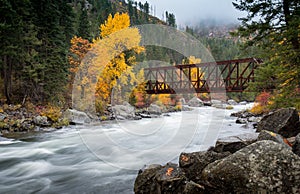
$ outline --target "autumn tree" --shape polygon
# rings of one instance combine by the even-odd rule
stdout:
[[[124,93],[123,89],[131,86],[138,85],[139,80],[137,80],[134,71],[135,59],[135,55],[145,50],[139,45],[141,37],[137,28],[129,28],[130,24],[130,19],[127,13],[120,14],[118,13],[113,16],[109,15],[105,23],[100,25],[100,33],[99,37],[95,39],[87,56],[85,56],[85,61],[80,66],[80,78],[81,82],[79,84],[81,88],[79,89],[85,97],[94,97],[91,92],[95,92],[95,102],[97,111],[102,112],[105,108],[107,104],[111,102],[112,92],[114,89],[114,93],[118,93],[115,100],[119,101],[129,99],[130,93]],[[93,57],[90,61],[89,56]],[[90,101],[93,99],[85,100],[86,101]],[[98,81],[96,83],[94,78]],[[84,108],[88,110],[88,107]],[[79,104],[83,102],[78,102]]]
[[[300,31],[300,19],[299,15],[300,11],[300,2],[295,0],[265,0],[261,1],[255,0],[246,1],[240,0],[236,0],[233,4],[238,10],[247,12],[248,13],[246,17],[241,18],[242,24],[235,35],[243,37],[247,39],[247,46],[256,46],[262,49],[263,53],[258,53],[257,57],[260,57],[264,59],[264,63],[256,72],[256,81],[254,86],[256,90],[261,91],[272,89],[275,97],[273,107],[278,107],[295,106],[300,110],[300,95],[299,91],[300,79],[299,53]]]

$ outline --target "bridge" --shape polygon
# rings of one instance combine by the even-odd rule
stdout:
[[[146,92],[149,94],[164,94],[187,93],[196,93],[225,92],[243,92],[249,85],[249,83],[254,81],[254,71],[262,61],[261,59],[251,58],[241,59],[195,64],[188,64],[171,66],[144,68],[146,84]]]

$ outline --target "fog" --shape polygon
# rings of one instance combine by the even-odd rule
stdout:
[[[239,23],[238,18],[244,16],[245,14],[235,9],[231,2],[234,0],[190,0],[186,1],[178,0],[147,0],[152,7],[151,13],[157,17],[163,19],[165,11],[167,11],[175,14],[176,18],[176,23],[180,26],[190,25],[188,26],[198,25],[199,21],[208,20],[216,22],[229,23]],[[144,4],[146,0],[139,0]]]

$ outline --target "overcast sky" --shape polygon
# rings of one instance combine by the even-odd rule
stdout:
[[[179,0],[147,0],[147,1],[152,7],[156,9],[156,17],[162,19],[162,16],[165,11],[168,11],[175,14],[177,24],[181,25],[181,26],[197,24],[199,20],[209,19],[213,19],[219,21],[232,23],[233,22],[237,23],[238,22],[237,18],[242,16],[246,14],[235,9],[232,4],[232,0],[185,0],[187,1]],[[139,0],[144,3],[146,0]]]

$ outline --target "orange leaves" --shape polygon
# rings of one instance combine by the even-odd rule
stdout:
[[[71,45],[70,50],[71,54],[68,58],[70,65],[70,72],[75,73],[77,72],[80,64],[83,59],[88,51],[91,49],[91,45],[89,41],[80,37],[74,36],[71,40]]]
[[[269,103],[269,101],[271,97],[271,93],[267,92],[265,92],[265,91],[261,93],[257,96],[255,101],[260,104],[264,106],[268,105]]]
[[[268,112],[269,110],[269,109],[268,105],[272,104],[271,97],[272,99],[272,97],[271,93],[267,92],[263,91],[265,92],[263,92],[257,96],[255,102],[257,103],[251,108],[250,112],[257,115],[263,114]]]

